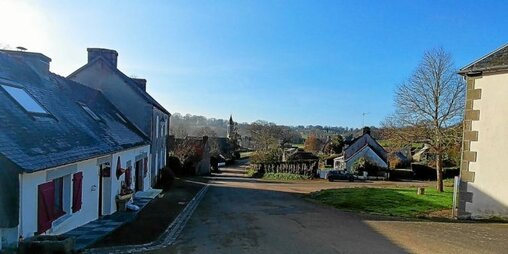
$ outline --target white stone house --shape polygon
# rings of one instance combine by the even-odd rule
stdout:
[[[508,219],[508,173],[504,159],[508,148],[508,45],[505,45],[461,69],[459,73],[465,78],[467,85],[465,111],[463,129],[462,161],[461,166],[458,205],[458,217],[472,219],[498,217]]]
[[[149,138],[140,131],[98,91],[49,72],[50,58],[38,53],[16,51],[0,50],[0,125],[0,249],[16,246],[19,239],[41,234],[60,234],[116,211],[115,196],[120,193],[122,183],[128,184],[133,190],[140,191],[150,188],[150,173],[148,169],[150,161],[150,151]]]

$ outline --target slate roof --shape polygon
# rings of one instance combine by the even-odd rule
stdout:
[[[107,66],[123,80],[133,90],[137,93],[149,103],[168,115],[172,115],[168,111],[149,94],[145,91],[141,89],[137,83],[131,78],[126,75],[108,61],[101,56],[95,57],[95,59],[81,67],[69,75],[68,74],[68,78],[71,78],[91,65],[98,61],[102,62]]]
[[[116,152],[149,143],[148,138],[132,124],[124,121],[117,115],[118,111],[100,92],[65,78],[49,72],[45,75],[35,71],[32,66],[19,57],[0,51],[0,84],[22,87],[44,108],[48,111],[51,115],[38,115],[26,112],[8,95],[4,89],[0,88],[0,153],[19,167],[24,172],[33,172],[88,159]],[[97,122],[83,109],[79,103],[86,104],[101,120]]]
[[[348,147],[344,149],[344,156],[345,160],[349,160],[349,158],[351,158],[356,154],[361,151],[366,147],[370,147],[379,157],[385,161],[387,160],[387,152],[371,135],[366,133],[359,137],[355,138],[352,142]]]
[[[478,72],[487,71],[500,70],[504,70],[508,69],[508,43],[483,57],[464,67],[460,69],[459,74],[464,74]]]

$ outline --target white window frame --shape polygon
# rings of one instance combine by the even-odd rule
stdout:
[[[156,131],[156,138],[158,138],[159,134],[159,116],[156,116],[156,121],[155,123],[156,129],[155,133]]]
[[[79,104],[86,113],[88,113],[89,116],[93,118],[91,119],[97,120],[95,121],[100,121],[101,119],[97,114],[90,109],[87,105],[80,103]]]

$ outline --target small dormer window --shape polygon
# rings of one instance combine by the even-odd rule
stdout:
[[[102,120],[98,117],[98,115],[93,112],[88,106],[84,104],[80,104],[80,105],[94,120],[98,121]]]
[[[28,112],[32,113],[43,114],[49,114],[29,93],[22,88],[12,86],[4,85],[0,85],[22,108]]]

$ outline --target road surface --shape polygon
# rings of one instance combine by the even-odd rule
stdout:
[[[341,211],[306,200],[299,194],[314,190],[320,186],[331,187],[348,187],[351,183],[308,182],[304,183],[272,182],[245,178],[241,176],[241,167],[211,178],[210,188],[179,237],[171,247],[150,253],[506,253],[508,249],[508,224],[460,223],[446,223],[423,221],[408,221],[380,218]]]

